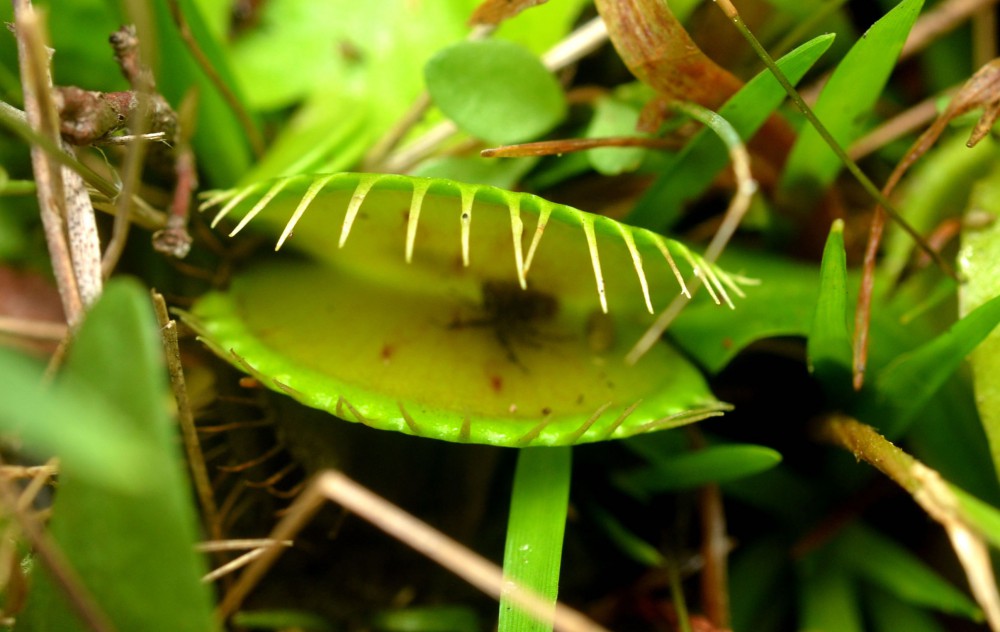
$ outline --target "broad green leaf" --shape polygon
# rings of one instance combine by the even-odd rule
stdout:
[[[135,458],[129,451],[115,452],[126,444],[114,437],[138,437],[145,449],[145,461],[131,471],[133,490],[129,493],[94,484],[88,470],[91,461],[70,450],[61,454],[60,481],[49,532],[100,607],[119,630],[199,632],[216,629],[212,612],[209,587],[199,580],[205,571],[203,561],[193,548],[196,540],[196,517],[178,449],[176,429],[168,414],[168,394],[158,329],[146,291],[132,280],[109,283],[101,300],[91,310],[78,335],[65,367],[66,375],[115,405],[117,414],[107,422],[117,422],[106,441],[97,448],[101,457],[110,460]],[[37,575],[27,612],[19,617],[19,629],[69,631],[83,629],[67,617],[67,606],[44,572]]]
[[[463,130],[490,143],[501,144],[520,142],[534,138],[552,129],[566,113],[565,97],[558,82],[533,53],[512,42],[501,40],[464,41],[442,50],[429,60],[425,68],[425,76],[428,90],[434,103]]]
[[[995,168],[990,176],[980,181],[972,192],[968,219],[962,233],[962,247],[957,259],[960,271],[966,279],[959,292],[959,306],[961,314],[966,315],[1000,294],[1000,223],[995,220],[1000,211],[1000,187],[998,183],[998,172]],[[971,354],[970,361],[972,367],[977,406],[989,444],[995,470],[1000,471],[1000,331],[993,330]],[[972,223],[976,215],[987,221],[977,225]]]
[[[657,229],[670,225],[677,219],[684,204],[701,195],[730,160],[728,152],[720,140],[709,130],[703,130],[690,141],[682,151],[670,158],[662,173],[626,219],[631,224]],[[719,114],[733,126],[744,140],[751,138],[770,115],[786,99],[786,94],[773,76],[766,69],[750,81],[720,109]],[[779,60],[778,65],[793,83],[801,79],[833,42],[833,35],[824,35],[805,43]]]
[[[664,455],[654,460],[652,466],[616,475],[613,480],[623,489],[641,498],[663,492],[691,488],[710,483],[721,483],[750,476],[774,467],[781,461],[781,455],[773,449],[754,445],[716,445],[699,450],[678,454]]]
[[[972,311],[943,334],[917,349],[900,357],[877,375],[874,391],[870,392],[861,414],[865,418],[878,425],[881,431],[891,438],[898,435],[974,349],[1000,322],[1000,297],[996,297]]]
[[[509,580],[532,589],[554,605],[557,598],[571,475],[571,447],[554,448],[524,448],[519,453],[511,500],[504,556],[504,576]],[[498,627],[499,632],[552,632],[552,622],[539,621],[514,605],[506,594],[501,594]]]
[[[851,364],[851,344],[847,324],[847,286],[846,257],[843,238],[844,223],[838,219],[832,226],[824,251],[820,272],[820,288],[813,325],[808,340],[807,351],[810,369],[831,393],[844,392],[845,387],[849,388],[849,376]]]
[[[904,0],[878,21],[861,37],[844,58],[829,79],[813,109],[816,115],[839,144],[845,147],[861,134],[865,121],[888,79],[907,36],[921,9],[924,0]],[[833,181],[842,166],[840,161],[816,131],[810,127],[801,133],[789,157],[781,179],[780,188],[795,206],[806,207]]]
[[[908,603],[978,620],[982,617],[978,606],[968,597],[941,577],[917,557],[893,541],[868,528],[858,525],[852,525],[844,530],[833,545],[838,553],[838,558],[855,573],[874,583]]]
[[[309,0],[275,0],[262,6],[259,26],[243,34],[232,46],[234,66],[253,106],[260,109],[271,110],[289,106],[319,91],[335,99],[338,93],[368,112],[371,119],[384,126],[405,111],[422,87],[420,69],[434,51],[465,36],[468,31],[465,21],[475,4],[475,0],[452,0],[416,5],[405,0],[371,0],[362,4],[340,0],[321,2]]]
[[[585,133],[586,138],[596,138],[618,136],[632,136],[636,134],[636,127],[639,117],[639,108],[612,96],[599,99],[596,103],[593,117]],[[645,152],[644,148],[633,147],[629,148],[607,148],[593,149],[586,152],[591,165],[597,172],[606,175],[616,175],[637,169],[642,162]]]
[[[746,346],[758,340],[783,336],[806,336],[811,328],[818,297],[819,273],[815,266],[769,256],[729,249],[722,259],[730,270],[750,276],[760,281],[740,303],[738,318],[733,318],[717,306],[706,303],[693,303],[684,309],[668,331],[671,338],[711,372],[718,372]]]
[[[0,380],[8,393],[16,393],[17,397],[0,397],[0,427],[5,434],[19,437],[29,451],[37,457],[57,456],[81,464],[80,471],[91,484],[115,489],[123,493],[134,493],[139,491],[132,475],[151,458],[150,445],[127,425],[127,419],[119,404],[99,391],[92,390],[86,382],[71,374],[50,386],[42,385],[43,366],[10,350],[0,348]]]

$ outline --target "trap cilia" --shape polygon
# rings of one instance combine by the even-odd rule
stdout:
[[[665,341],[654,345],[636,364],[625,363],[624,355],[660,311],[686,289],[684,278],[700,278],[710,295],[730,304],[728,293],[740,294],[739,277],[731,276],[675,240],[531,195],[448,180],[389,175],[342,173],[284,178],[211,194],[202,208],[216,210],[216,223],[224,217],[241,218],[232,235],[249,224],[279,235],[276,249],[287,243],[298,255],[286,251],[241,271],[227,290],[202,297],[185,318],[216,353],[271,388],[307,405],[371,427],[444,440],[515,447],[565,445],[615,439],[689,423],[724,411],[728,406],[714,398],[697,369]]]

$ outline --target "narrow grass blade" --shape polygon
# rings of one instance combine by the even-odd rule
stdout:
[[[841,393],[850,388],[851,342],[847,326],[847,288],[846,257],[843,235],[844,225],[842,220],[837,220],[832,227],[824,251],[820,273],[820,290],[813,325],[808,340],[807,350],[810,369],[831,393]]]
[[[893,541],[870,529],[855,525],[845,530],[836,543],[840,552],[839,557],[855,573],[880,586],[908,603],[978,620],[983,616],[980,609],[969,597],[938,575],[914,555]]]
[[[553,448],[525,448],[520,451],[515,476],[504,557],[504,574],[511,582],[531,588],[555,603],[557,594],[571,472],[571,447]],[[505,593],[500,600],[499,632],[551,632],[553,623],[537,620],[514,606]]]
[[[877,377],[875,392],[869,395],[862,411],[862,417],[879,422],[880,430],[890,438],[898,436],[926,403],[975,348],[1000,322],[1000,297],[996,297],[974,310],[943,334],[912,352],[904,355],[884,369]]]
[[[685,203],[703,193],[729,161],[729,156],[725,148],[710,130],[703,130],[664,166],[661,175],[625,220],[631,224],[658,230],[672,223]],[[735,128],[743,139],[749,139],[786,97],[784,90],[769,72],[764,71],[750,81],[719,110],[719,114]],[[823,35],[804,44],[781,59],[778,64],[792,82],[798,81],[830,46],[834,40],[834,35]]]
[[[908,34],[923,4],[922,0],[904,0],[870,28],[851,49],[831,76],[814,108],[814,112],[841,146],[845,146],[858,137],[863,130],[862,125],[885,86]],[[781,181],[781,190],[787,195],[798,196],[797,203],[812,199],[829,185],[842,167],[840,160],[812,127],[803,130],[789,157]]]

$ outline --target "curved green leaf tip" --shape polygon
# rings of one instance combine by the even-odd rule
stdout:
[[[666,344],[657,346],[633,367],[623,363],[625,350],[683,287],[680,264],[704,278],[714,294],[731,305],[728,292],[739,293],[739,280],[708,264],[678,242],[530,195],[446,180],[389,175],[344,173],[277,180],[212,195],[203,208],[218,208],[214,224],[229,215],[242,216],[232,235],[253,220],[308,255],[308,261],[289,257],[257,264],[237,277],[228,292],[204,296],[187,319],[217,353],[278,391],[343,418],[375,427],[446,440],[509,446],[563,445],[623,437],[691,422],[727,408],[713,398],[698,371]]]

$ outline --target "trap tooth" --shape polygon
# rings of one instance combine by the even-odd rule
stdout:
[[[638,250],[633,236],[631,232],[625,229],[623,224],[617,224],[618,229],[629,251],[641,288],[646,306],[648,312],[652,314],[654,311],[651,300],[647,277],[646,277],[641,256]]]
[[[608,308],[604,280],[600,262],[593,222],[590,218],[582,218],[582,225],[586,237],[596,283],[597,291],[603,312],[607,314]]]
[[[460,188],[461,202],[461,213],[460,217],[461,227],[461,245],[463,266],[467,268],[470,264],[470,240],[471,226],[472,206],[475,196],[476,189],[472,188]]]
[[[550,203],[543,201],[539,208],[539,214],[536,228],[530,244],[525,262],[525,271],[527,272],[530,268],[537,248],[546,227],[552,208]]]
[[[577,443],[580,439],[596,422],[613,403],[609,401],[601,406],[577,429],[569,436],[568,444],[572,445]]]
[[[334,178],[336,174],[332,174],[320,178],[310,185],[284,229],[275,246],[275,251],[279,250],[285,241],[292,232],[297,223],[314,199],[328,182]]]
[[[230,233],[229,236],[232,237],[236,235],[270,203],[272,199],[282,191],[292,179],[282,179],[277,181],[257,203],[250,210]]]
[[[523,222],[520,216],[520,197],[515,197],[508,200],[508,206],[510,214],[515,263],[518,281],[522,289],[527,289],[526,278],[526,271],[522,248]]]
[[[211,228],[215,228],[220,221],[231,212],[231,210],[256,190],[257,186],[250,186],[240,191],[231,198],[228,201],[216,214],[210,224]]]
[[[681,292],[684,296],[690,299],[691,295],[688,289],[681,273],[677,266],[673,256],[663,240],[654,235],[653,241],[666,260],[675,278],[680,286]]]
[[[412,258],[417,228],[424,198],[430,185],[430,180],[419,180],[414,182],[413,189],[407,222],[405,256],[405,262],[410,263]]]
[[[346,210],[338,245],[342,249],[350,233],[351,229],[361,205],[368,193],[379,178],[375,177],[361,178],[357,185]]]

